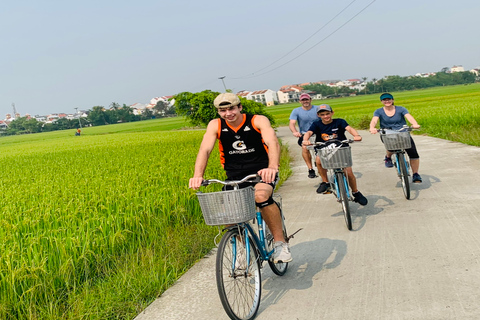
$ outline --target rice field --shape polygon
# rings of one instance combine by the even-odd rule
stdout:
[[[394,96],[396,105],[405,106],[423,128],[414,134],[422,134],[472,145],[480,146],[480,83],[475,84],[441,87],[420,90],[400,92],[391,92]],[[333,109],[335,113],[334,117],[344,118],[354,127],[358,129],[367,129],[375,109],[382,107],[378,94],[362,96],[323,100],[314,100],[312,104],[317,105],[324,103],[329,104]],[[266,110],[272,113],[279,125],[288,125],[288,118],[292,109],[299,106],[299,103],[274,106]]]
[[[169,132],[158,132],[121,133],[106,135],[65,136],[61,139],[48,139],[43,142],[8,143],[0,146],[0,161],[4,174],[0,182],[2,196],[0,200],[0,319],[130,319],[212,247],[216,229],[205,226],[194,193],[186,187],[191,174],[196,154],[203,132],[199,131]],[[222,176],[217,155],[213,155],[212,164],[208,169],[208,176]]]
[[[218,228],[205,226],[194,192],[187,187],[204,130],[177,130],[188,127],[183,118],[170,118],[82,129],[82,136],[76,137],[73,130],[0,138],[0,165],[4,171],[0,183],[0,313],[0,319],[132,319],[213,247],[213,240]],[[478,145],[480,120],[477,107],[480,102],[480,84],[394,93],[397,104],[407,107],[423,127],[420,133]],[[358,128],[370,119],[375,109],[381,106],[377,96],[367,96],[321,101],[331,104],[338,117],[342,117]],[[276,117],[279,124],[286,124],[291,111],[297,104],[271,107],[267,110]],[[223,177],[216,148],[211,156],[205,177]],[[288,176],[288,150],[283,148],[281,177],[284,181]]]

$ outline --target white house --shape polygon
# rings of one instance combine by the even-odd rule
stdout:
[[[246,99],[255,101],[263,104],[267,106],[271,106],[275,104],[275,102],[278,102],[279,100],[276,92],[270,89],[265,89],[267,90],[260,90],[251,92],[244,90],[237,93],[237,96],[246,98]]]
[[[253,101],[259,102],[267,106],[271,106],[275,104],[275,102],[278,102],[278,97],[276,92],[270,89],[265,89],[267,90],[261,90],[252,92],[251,95]]]
[[[463,72],[465,71],[463,67],[464,66],[459,65],[457,66],[453,66],[450,70],[451,73],[458,72]]]

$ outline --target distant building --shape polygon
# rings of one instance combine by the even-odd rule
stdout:
[[[463,67],[464,66],[459,65],[457,66],[453,66],[450,70],[451,73],[458,72],[463,72],[465,71]]]
[[[259,90],[251,92],[244,90],[241,91],[237,93],[237,96],[245,98],[248,100],[253,100],[253,101],[261,103],[267,106],[271,106],[275,104],[275,102],[278,102],[279,100],[276,92],[270,89],[265,89],[267,90]]]

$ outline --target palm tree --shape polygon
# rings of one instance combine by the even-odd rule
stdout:
[[[368,78],[366,77],[362,77],[363,82],[365,83]],[[364,87],[365,91],[365,95],[366,94],[366,90],[367,88],[366,83]]]
[[[374,90],[372,91],[377,92],[375,90],[375,86],[377,79],[376,78],[372,78],[373,86],[374,86]]]

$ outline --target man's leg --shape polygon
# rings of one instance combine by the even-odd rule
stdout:
[[[273,204],[264,207],[260,209],[263,218],[269,227],[271,231],[275,241],[280,241],[285,242],[283,234],[282,223],[279,209],[277,205]],[[255,201],[258,203],[263,203],[269,199],[273,192],[273,187],[267,184],[263,183],[258,183],[255,187]]]
[[[317,169],[322,180],[322,181],[316,191],[317,193],[326,194],[331,193],[330,188],[327,172],[327,170],[322,167],[321,162],[319,156],[318,157],[317,155],[316,160]]]
[[[289,247],[283,234],[282,222],[279,208],[274,202],[270,204],[273,191],[273,186],[263,183],[258,183],[255,187],[255,199],[260,208],[263,218],[271,231],[275,241],[274,244],[274,252],[272,256],[274,263],[282,262],[286,263],[292,261],[292,259]]]
[[[304,146],[302,146],[302,156],[309,170],[313,168],[312,162],[311,155],[310,151]]]

